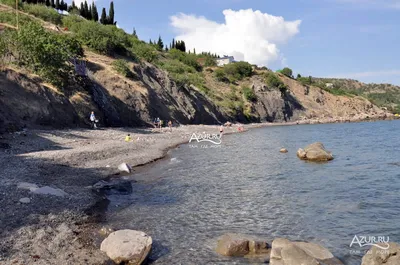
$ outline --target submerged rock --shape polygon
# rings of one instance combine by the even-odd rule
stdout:
[[[373,246],[364,256],[362,259],[362,265],[396,265],[400,264],[400,245],[396,243],[392,242],[389,242],[389,248],[387,249],[383,249],[376,247],[378,246]],[[382,243],[381,244],[377,244],[383,247],[387,247],[387,245]]]
[[[35,194],[47,195],[51,195],[60,197],[64,197],[68,195],[67,193],[62,190],[57,188],[53,188],[48,186],[46,186],[39,188],[35,189],[31,189],[31,192]]]
[[[105,252],[109,258],[118,264],[125,263],[134,265],[138,265],[142,264],[147,257],[151,249],[152,245],[152,238],[145,233],[140,231],[130,230],[120,230],[110,234],[101,244],[101,251]]]
[[[323,144],[319,142],[318,142],[311,144],[304,148],[304,150],[300,148],[297,152],[297,156],[301,159],[303,160],[316,161],[316,162],[321,161],[328,161],[333,160],[333,157],[331,152],[326,151],[326,150]]]
[[[241,257],[249,255],[253,255],[268,254],[270,250],[269,244],[265,241],[251,236],[239,234],[228,233],[220,237],[218,240],[216,251],[218,253],[225,256],[239,256]]]
[[[21,198],[19,201],[20,203],[27,204],[31,202],[30,198],[24,197],[26,198]]]
[[[282,238],[276,238],[272,243],[272,248],[270,258],[270,265],[296,265],[300,264],[315,265],[325,264],[334,265],[343,265],[343,263],[332,255],[332,253],[327,249],[319,245],[313,243],[303,242],[293,242],[289,240]]]
[[[288,153],[288,150],[284,148],[283,148],[279,150],[281,151],[279,152],[284,153]]]
[[[29,191],[35,190],[39,188],[39,186],[33,183],[24,182],[20,182],[21,183],[18,183],[17,187],[18,189],[31,190]]]
[[[112,179],[108,181],[101,180],[92,186],[92,189],[98,192],[103,192],[107,194],[128,194],[132,193],[132,186],[131,181],[122,179]]]

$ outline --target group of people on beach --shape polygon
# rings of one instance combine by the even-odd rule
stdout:
[[[161,131],[163,124],[163,120],[162,120],[158,117],[154,119],[154,123],[155,127],[160,129],[160,131]],[[167,124],[170,132],[172,132],[172,122],[170,119]]]

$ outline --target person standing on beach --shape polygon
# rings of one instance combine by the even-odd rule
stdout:
[[[222,124],[219,129],[220,135],[220,137],[222,137],[224,130],[224,128]]]
[[[172,131],[172,121],[170,120],[169,119],[168,126],[170,130],[171,133]]]
[[[96,118],[93,110],[90,115],[90,119],[92,126],[93,129],[97,128],[96,123]]]

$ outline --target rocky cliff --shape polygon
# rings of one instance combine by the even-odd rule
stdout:
[[[243,82],[249,86],[256,96],[254,101],[244,100],[246,110],[231,111],[194,86],[179,86],[169,77],[168,73],[149,63],[131,64],[134,78],[126,78],[113,71],[110,67],[113,58],[88,53],[88,63],[89,77],[72,79],[68,87],[58,88],[42,83],[39,78],[10,69],[3,70],[0,74],[0,122],[1,130],[12,130],[27,126],[50,126],[58,128],[88,126],[88,114],[93,110],[100,119],[100,123],[105,126],[149,126],[156,117],[184,124],[219,124],[227,121],[252,122],[270,122],[293,121],[312,119],[346,120],[384,117],[387,113],[362,97],[336,96],[318,87],[302,85],[297,81],[279,74],[279,77],[288,88],[284,93],[266,84],[262,75],[257,73]],[[218,94],[221,88],[221,97],[226,96],[222,92],[224,83],[211,83],[207,85]],[[207,79],[212,79],[211,74]]]

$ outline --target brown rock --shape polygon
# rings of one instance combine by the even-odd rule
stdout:
[[[229,233],[221,236],[218,240],[216,251],[218,253],[225,256],[240,256],[242,257],[248,255],[254,255],[265,254],[269,253],[270,247],[269,249],[269,244],[265,241],[256,238],[251,236],[238,234]]]
[[[400,245],[397,245],[399,244],[393,242],[389,242],[389,248],[385,250],[374,246],[366,253],[362,259],[362,265],[396,265],[400,264]],[[386,247],[386,245],[381,243],[380,245],[384,247]]]
[[[288,153],[288,150],[284,148],[283,148],[279,150],[281,151],[279,152],[284,153]]]
[[[333,157],[331,153],[327,151],[326,150],[323,144],[319,142],[317,142],[307,146],[304,150],[300,148],[297,152],[297,156],[301,159],[303,160],[316,161],[328,161],[333,160]]]
[[[296,265],[300,264],[315,265],[325,264],[334,265],[344,265],[341,261],[334,257],[330,251],[323,247],[319,245],[313,243],[303,242],[292,242],[286,239],[280,238],[276,238],[272,243],[272,248],[270,258],[270,265]]]

